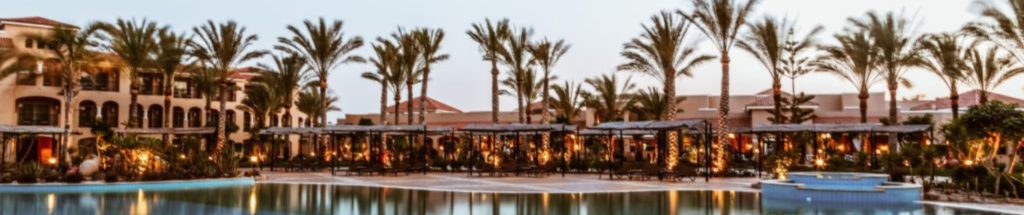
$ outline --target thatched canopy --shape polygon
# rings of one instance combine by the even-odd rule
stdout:
[[[857,124],[777,124],[761,125],[751,128],[749,132],[754,133],[785,132],[847,132],[862,133],[873,132],[896,133],[911,133],[928,131],[932,127],[929,125],[905,125],[887,126],[879,124],[861,123]]]
[[[572,132],[576,130],[576,126],[572,125],[558,124],[517,124],[471,124],[459,129],[459,131],[466,132],[494,133],[535,132]]]
[[[607,130],[587,129],[583,129],[577,134],[584,136],[598,136],[621,135],[625,136],[642,135],[652,135],[656,134],[656,131],[650,130]]]
[[[200,127],[198,128],[122,128],[114,129],[115,133],[124,134],[137,134],[141,135],[156,134],[196,134],[211,134],[216,132],[216,128],[208,127]]]
[[[51,126],[35,126],[13,125],[0,125],[0,133],[5,134],[61,134],[65,132],[65,129],[59,127]]]
[[[693,130],[700,129],[706,121],[697,119],[691,119],[689,120],[657,121],[644,121],[622,122],[605,122],[590,128],[596,130],[665,130],[685,128]]]

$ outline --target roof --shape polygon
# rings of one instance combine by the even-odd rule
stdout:
[[[454,107],[429,97],[426,97],[426,112],[436,112],[440,111],[443,112],[447,112],[462,113],[462,111]],[[398,112],[402,113],[405,112],[408,107],[409,100],[398,103]],[[418,111],[422,104],[420,104],[422,96],[412,99],[412,103],[414,110]],[[389,113],[395,113],[394,109],[396,105],[392,105],[387,107],[386,111]]]
[[[116,133],[129,134],[211,134],[215,132],[217,128],[209,127],[200,127],[198,128],[119,128],[115,130]]]
[[[958,103],[959,107],[966,108],[980,104],[980,99],[981,91],[976,89],[959,94]],[[921,104],[911,107],[911,110],[930,110],[951,109],[950,99],[946,97],[944,98],[938,98],[933,101]],[[1024,100],[1001,94],[991,92],[987,92],[989,101],[999,101],[1012,104],[1024,105]]]
[[[707,121],[698,119],[690,119],[688,120],[658,121],[645,121],[623,122],[607,122],[596,125],[590,128],[597,130],[662,130],[682,128],[698,129]]]
[[[649,135],[653,135],[656,134],[656,131],[646,130],[620,130],[616,131],[610,130],[585,129],[584,129],[577,134],[584,136],[609,136],[613,135],[618,136]]]
[[[43,25],[53,27],[59,27],[80,28],[74,25],[54,20],[42,17],[36,16],[32,16],[30,17],[20,17],[4,18],[0,18],[0,22],[7,22],[38,25]]]
[[[465,132],[540,132],[563,131],[575,131],[577,127],[573,125],[557,124],[523,124],[515,123],[513,124],[470,124],[458,130]]]
[[[0,48],[14,48],[14,44],[12,39],[10,38],[4,37],[0,37]]]
[[[257,76],[258,76],[257,69],[253,67],[246,67],[235,70],[235,72],[231,74],[231,78],[234,79],[239,79],[248,81]]]
[[[454,130],[449,127],[429,127],[422,125],[334,125],[322,128],[304,127],[272,127],[259,130],[259,134],[270,135],[311,134],[322,134],[326,133],[333,134],[349,134],[359,132],[376,132],[398,134],[430,134],[447,133]]]
[[[907,133],[922,132],[931,129],[931,125],[892,125],[888,126],[879,124],[863,123],[859,123],[855,124],[777,124],[761,125],[753,127],[749,132],[801,132],[805,131],[810,132],[874,132],[897,133]]]
[[[753,107],[774,107],[774,101],[771,88],[757,93],[753,102],[746,105],[745,108],[749,109]],[[802,106],[818,106],[819,104],[813,101],[809,101],[806,103],[800,105]],[[792,98],[792,94],[782,91],[780,95],[784,98]]]
[[[51,126],[36,126],[14,125],[0,125],[0,133],[9,134],[59,134],[65,132],[65,130],[59,127]]]

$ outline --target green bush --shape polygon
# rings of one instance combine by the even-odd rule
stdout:
[[[39,182],[44,181],[49,178],[49,169],[37,163],[33,162],[17,166],[13,173],[13,179],[19,183],[35,183]]]

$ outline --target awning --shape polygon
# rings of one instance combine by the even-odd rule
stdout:
[[[665,130],[682,128],[697,129],[704,125],[705,121],[697,119],[693,119],[689,120],[658,121],[643,121],[621,122],[608,122],[602,123],[590,128],[597,130]]]
[[[572,125],[558,124],[522,124],[517,123],[513,124],[470,124],[458,130],[464,132],[486,132],[490,133],[509,132],[573,132],[576,130],[576,126]]]
[[[656,134],[656,131],[648,130],[607,130],[587,129],[583,129],[577,134],[583,136],[606,136],[613,135],[617,136],[621,134],[621,135],[625,136],[642,135],[652,135]]]

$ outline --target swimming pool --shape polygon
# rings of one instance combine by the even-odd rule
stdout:
[[[814,214],[818,213],[895,214],[952,214],[965,212],[981,213],[919,204],[878,206],[868,205],[789,204],[762,200],[759,193],[720,191],[687,191],[577,194],[510,194],[443,192],[329,185],[281,184],[257,184],[212,188],[148,191],[61,193],[0,193],[0,214],[760,214]]]

